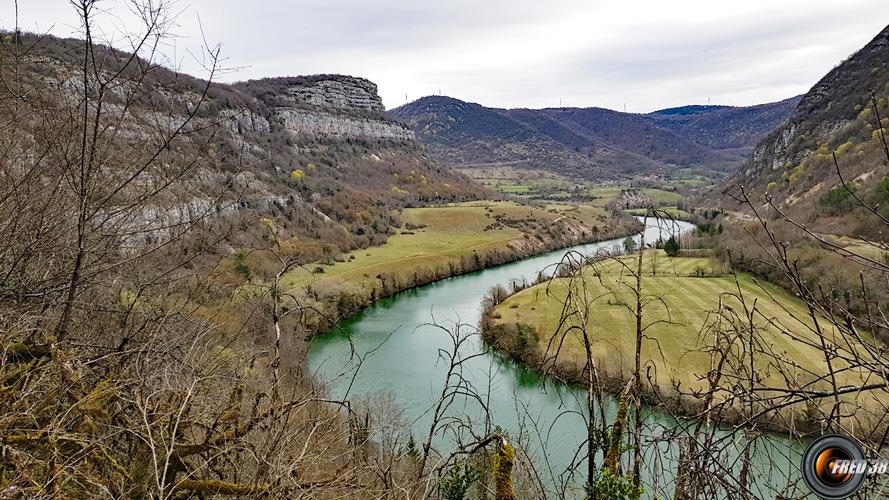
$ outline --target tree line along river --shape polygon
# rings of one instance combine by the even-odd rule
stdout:
[[[433,407],[440,396],[448,365],[439,359],[439,349],[450,349],[452,345],[447,333],[429,323],[452,327],[457,324],[476,326],[480,320],[481,301],[491,287],[498,284],[508,288],[513,280],[533,282],[541,272],[556,263],[569,250],[592,256],[599,250],[622,246],[623,238],[575,246],[418,287],[379,301],[352,318],[342,322],[339,329],[314,339],[310,347],[309,366],[316,379],[328,384],[329,396],[337,398],[388,400],[388,421],[373,421],[375,435],[378,439],[400,433],[401,442],[406,442],[409,431],[420,444],[429,432]],[[586,437],[586,391],[581,387],[573,387],[549,380],[492,352],[474,358],[464,366],[463,376],[484,395],[493,423],[508,433],[528,432],[533,421],[536,430],[526,444],[544,483],[553,486],[574,458],[575,453]],[[754,466],[763,473],[751,475],[761,496],[773,498],[786,481],[786,473],[794,476],[802,449],[799,443],[776,436],[764,442],[769,450],[754,454]],[[646,497],[672,497],[671,475],[675,473],[675,464],[667,463],[678,454],[667,445],[645,450],[645,475]],[[451,406],[450,413],[472,419],[482,433],[483,415],[479,403],[459,400]],[[647,409],[647,433],[677,424],[670,417],[654,409]],[[645,242],[655,242],[661,234],[666,240],[670,232],[651,221],[645,231]],[[463,355],[485,352],[486,347],[480,336],[474,336]],[[580,465],[571,495],[580,497],[585,466]],[[450,437],[438,436],[432,443],[443,451],[455,444]],[[608,397],[606,415],[612,419],[616,413],[616,400]],[[674,229],[685,233],[695,226],[678,220]]]

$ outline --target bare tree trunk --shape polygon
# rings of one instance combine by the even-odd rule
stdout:
[[[633,456],[633,471],[632,475],[633,483],[636,487],[640,487],[641,479],[642,445],[641,441],[643,420],[642,411],[641,391],[642,387],[641,368],[643,330],[643,294],[642,281],[643,263],[645,251],[645,231],[647,227],[648,215],[643,220],[644,225],[640,239],[640,251],[637,258],[634,294],[635,294],[635,347],[634,380],[633,390],[635,410],[635,423],[634,436],[635,444]]]

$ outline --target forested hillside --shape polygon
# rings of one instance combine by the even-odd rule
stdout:
[[[698,202],[705,206],[722,208],[724,213],[703,221],[717,251],[728,264],[799,293],[818,295],[833,308],[831,314],[884,317],[887,302],[886,265],[889,261],[886,224],[889,219],[889,150],[885,133],[889,120],[889,27],[821,79],[801,99],[789,121],[758,143],[752,159],[744,164],[735,175]],[[886,335],[886,323],[876,320],[873,332]],[[726,228],[714,237],[714,227]],[[780,252],[771,248],[779,243]]]
[[[721,106],[687,106],[656,111],[646,116],[654,119],[659,125],[701,145],[730,154],[740,160],[748,159],[758,141],[764,137],[789,117],[802,97],[797,96],[779,102],[743,107]]]
[[[889,215],[889,171],[885,161],[886,130],[889,122],[889,27],[864,47],[823,77],[801,100],[787,123],[771,133],[756,147],[752,160],[745,163],[734,177],[715,192],[718,198],[723,192],[737,196],[742,188],[755,205],[765,208],[765,196],[784,212],[822,232],[871,238],[883,238],[881,225],[855,198],[861,198],[869,207],[878,206],[882,216]],[[721,200],[727,208],[743,207],[724,195]]]
[[[624,113],[598,108],[496,109],[447,97],[429,96],[392,110],[394,116],[408,124],[438,159],[451,166],[513,166],[526,169],[540,169],[580,178],[599,180],[625,179],[640,175],[676,176],[680,171],[699,173],[712,177],[724,176],[746,158],[758,140],[788,117],[796,98],[778,103],[747,107],[688,107],[643,114]]]
[[[193,137],[188,124],[213,137],[207,146],[193,139],[178,147],[176,156],[195,162],[185,178],[170,187],[175,193],[165,195],[164,202],[156,201],[158,213],[176,213],[199,206],[231,215],[253,208],[288,213],[286,230],[303,237],[337,243],[345,250],[381,243],[399,224],[389,213],[404,206],[478,198],[484,191],[460,175],[449,172],[430,159],[415,141],[411,132],[385,114],[374,84],[359,78],[329,75],[261,80],[232,85],[211,84],[157,65],[146,66],[139,82],[146,90],[111,85],[101,96],[108,101],[103,110],[114,122],[107,131],[109,145],[149,139],[164,132],[184,132]],[[6,54],[4,67],[16,74],[15,90],[33,97],[44,110],[75,105],[76,91],[84,86],[78,75],[81,41],[22,35],[18,39],[24,49],[17,55]],[[102,72],[112,76],[128,55],[97,46]],[[15,121],[8,126],[15,133],[33,137],[45,123]]]
[[[382,488],[369,464],[355,459],[369,449],[367,433],[346,401],[329,401],[302,372],[306,336],[317,331],[305,326],[307,313],[326,314],[316,303],[308,307],[278,283],[286,272],[312,262],[340,260],[345,252],[382,243],[402,225],[398,213],[406,207],[484,197],[488,191],[432,161],[410,131],[383,112],[374,84],[360,78],[326,75],[221,85],[168,70],[152,58],[166,38],[167,10],[144,3],[142,30],[113,40],[135,40],[131,53],[100,44],[88,31],[101,12],[88,1],[74,3],[88,40],[63,39],[15,32],[0,36],[0,234],[0,315],[3,470],[0,496],[87,498],[201,497],[217,495],[288,497],[302,491],[323,491],[332,496],[370,495]],[[216,76],[219,51],[209,47],[204,55],[212,78]]]

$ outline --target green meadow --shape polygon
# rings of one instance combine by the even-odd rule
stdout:
[[[825,373],[824,357],[820,350],[791,339],[784,331],[811,342],[818,341],[813,329],[814,323],[799,300],[775,286],[757,281],[748,275],[730,275],[712,258],[669,257],[660,250],[647,252],[643,275],[643,291],[646,305],[643,324],[648,325],[643,342],[643,363],[653,368],[653,377],[659,386],[667,389],[676,380],[686,388],[702,388],[711,364],[710,355],[702,349],[712,343],[712,334],[706,334],[716,317],[713,313],[721,302],[743,315],[744,308],[738,296],[751,308],[756,304],[754,319],[765,345],[776,354],[797,363],[800,380],[811,380],[814,373]],[[584,276],[589,297],[594,297],[588,327],[592,337],[594,357],[610,377],[626,377],[632,372],[635,348],[635,297],[630,287],[635,283],[618,261],[602,262]],[[566,279],[557,279],[526,289],[508,298],[495,308],[494,323],[524,323],[534,327],[539,337],[538,349],[543,350],[556,331],[569,285]],[[577,336],[568,336],[561,354],[563,360],[582,362],[584,351],[582,340]],[[762,356],[759,367],[766,376],[762,383],[784,385],[776,372],[768,369],[766,356]],[[818,321],[829,337],[835,332],[823,321]],[[628,265],[635,266],[635,260],[626,259]]]

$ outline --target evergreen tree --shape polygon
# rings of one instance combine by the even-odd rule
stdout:
[[[627,253],[631,253],[635,251],[637,245],[634,239],[630,236],[627,236],[623,242],[623,245],[624,249]]]
[[[678,255],[680,250],[680,246],[676,240],[675,237],[671,236],[664,245],[663,247],[667,255],[671,257],[674,257]]]

